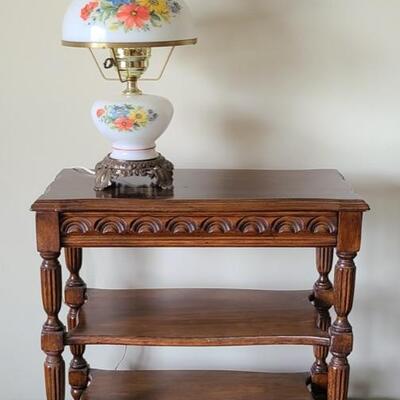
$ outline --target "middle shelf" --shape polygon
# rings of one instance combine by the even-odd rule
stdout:
[[[88,289],[87,294],[87,301],[80,311],[78,327],[67,333],[66,344],[96,345],[94,344],[153,346],[237,346],[260,345],[317,345],[330,346],[330,335],[316,327],[316,311],[309,299],[310,291],[281,291],[202,289],[155,289],[133,290],[110,290]]]

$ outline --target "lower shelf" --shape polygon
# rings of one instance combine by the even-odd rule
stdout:
[[[312,396],[306,385],[307,374],[274,374],[219,371],[112,371],[91,370],[91,382],[82,399],[87,400],[215,400],[306,400],[311,400]]]

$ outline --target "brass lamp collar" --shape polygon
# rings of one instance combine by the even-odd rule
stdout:
[[[138,79],[134,79],[126,82],[127,85],[125,90],[123,92],[124,95],[128,97],[136,95],[141,95],[143,94],[141,90],[138,87],[137,82],[138,84]]]

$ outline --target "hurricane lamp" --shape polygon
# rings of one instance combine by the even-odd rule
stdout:
[[[109,79],[104,71],[115,70],[117,79],[125,85],[123,92],[114,98],[96,101],[92,108],[92,119],[97,128],[112,144],[112,152],[95,167],[96,179],[95,190],[104,190],[123,177],[138,176],[149,177],[155,185],[164,189],[170,189],[173,184],[173,164],[156,151],[156,141],[165,131],[172,120],[174,109],[170,101],[162,97],[143,94],[138,85],[149,65],[153,47],[171,47],[166,63],[161,70],[160,79],[176,46],[195,44],[197,40],[190,11],[183,0],[73,0],[65,15],[63,26],[63,46],[89,48],[103,77]],[[110,55],[100,62],[93,49],[107,49]]]

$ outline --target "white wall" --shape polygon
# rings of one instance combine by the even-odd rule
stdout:
[[[352,395],[362,398],[400,398],[398,333],[400,328],[398,287],[400,280],[400,161],[398,154],[400,147],[400,44],[400,0],[189,0],[199,25],[200,41],[198,46],[178,49],[165,78],[158,84],[144,84],[146,90],[169,97],[176,106],[176,117],[168,132],[159,144],[159,149],[179,167],[226,168],[337,168],[352,182],[360,194],[369,201],[373,211],[366,216],[363,249],[358,259],[359,270],[357,296],[351,319],[355,327],[356,345],[352,358]],[[94,99],[120,91],[120,85],[101,81],[87,51],[61,48],[59,34],[62,16],[69,1],[15,1],[1,2],[0,111],[1,231],[0,284],[1,323],[0,366],[1,398],[7,400],[43,400],[42,357],[39,347],[39,333],[44,316],[39,295],[39,259],[35,252],[34,233],[34,215],[28,211],[30,205],[61,168],[74,165],[93,166],[108,150],[108,144],[97,134],[89,119],[89,109]],[[99,250],[86,252],[84,275],[90,285],[100,287],[185,287],[309,288],[316,277],[311,250],[258,250]],[[306,370],[312,363],[311,348],[170,349],[132,349],[122,367],[163,368],[212,368],[258,370]],[[121,356],[122,348],[96,348],[86,352],[93,367],[113,368]]]

